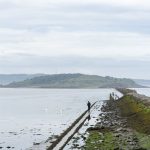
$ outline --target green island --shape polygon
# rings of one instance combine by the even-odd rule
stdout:
[[[150,98],[139,94],[135,92],[137,91],[126,89],[118,89],[123,95],[124,96],[117,100],[114,100],[112,95],[110,95],[110,100],[106,102],[104,106],[102,108],[102,114],[100,114],[99,120],[97,124],[93,127],[89,127],[87,131],[89,135],[85,141],[85,145],[80,149],[93,150],[150,150]]]
[[[38,74],[26,75],[22,74],[14,75],[0,75],[0,87],[9,88],[68,88],[77,89],[84,88],[82,89],[88,88],[92,89],[103,88],[138,88],[145,87],[132,80],[133,79],[123,78],[117,78],[106,76],[105,77],[96,75],[90,75],[77,73],[73,74],[69,73],[70,74],[54,74],[50,75],[42,74]]]

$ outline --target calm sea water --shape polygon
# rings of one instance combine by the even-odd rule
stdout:
[[[150,97],[150,88],[135,88],[136,91],[140,94],[142,94]]]
[[[122,96],[116,90],[112,89],[13,89],[0,89],[0,147],[4,147],[2,148],[5,149],[9,146],[17,150],[23,150],[30,147],[34,144],[45,140],[49,137],[53,135],[58,135],[64,130],[87,108],[86,104],[88,100],[92,102],[103,100],[108,100],[110,92],[114,92],[120,96]]]

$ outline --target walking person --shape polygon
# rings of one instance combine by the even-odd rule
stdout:
[[[87,105],[88,107],[88,111],[90,111],[91,105],[92,104],[88,101]]]

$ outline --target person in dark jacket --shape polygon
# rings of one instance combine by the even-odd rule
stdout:
[[[88,107],[88,111],[90,111],[91,105],[92,104],[88,101],[87,105]]]

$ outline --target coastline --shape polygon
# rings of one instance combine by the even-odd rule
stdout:
[[[84,146],[80,147],[76,147],[76,149],[89,150],[143,150],[149,150],[150,148],[150,98],[146,96],[138,94],[135,90],[125,89],[116,89],[123,94],[123,97],[122,97],[117,100],[112,99],[108,101],[105,101],[103,106],[101,109],[102,112],[99,115],[97,119],[97,123],[93,127],[89,127],[86,131],[88,135],[84,142],[85,142]]]

